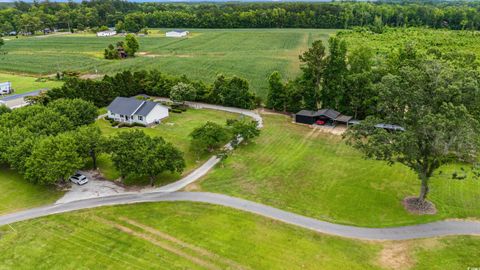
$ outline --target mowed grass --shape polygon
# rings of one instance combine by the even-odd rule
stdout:
[[[47,88],[51,89],[51,88],[60,86],[63,84],[62,82],[49,80],[43,81],[38,81],[39,78],[25,75],[17,75],[4,73],[0,73],[0,83],[5,82],[11,82],[14,90],[14,94],[19,94],[36,90]]]
[[[371,227],[394,226],[419,223],[448,218],[480,217],[480,181],[470,177],[463,181],[450,179],[453,170],[459,170],[458,166],[447,166],[441,169],[444,174],[435,176],[431,183],[430,199],[436,204],[439,212],[435,215],[420,216],[407,213],[402,206],[402,200],[407,196],[416,196],[419,191],[419,181],[414,173],[404,166],[400,165],[389,166],[384,162],[364,159],[360,153],[344,143],[339,136],[320,132],[303,125],[292,124],[289,117],[277,115],[264,115],[265,126],[260,137],[254,142],[235,150],[225,162],[225,167],[218,166],[199,183],[202,190],[227,194],[252,200],[319,219],[337,223]]]
[[[319,234],[303,229],[251,214],[223,207],[197,203],[176,202],[140,204],[100,208],[46,217],[14,224],[0,228],[0,261],[3,269],[27,269],[33,266],[43,269],[245,269],[388,269],[386,264],[380,262],[379,258],[384,247],[388,247],[395,243],[364,242]],[[425,240],[408,242],[407,256],[411,256],[416,269],[465,269],[470,265],[474,265],[480,253],[480,241],[475,237],[444,238],[427,242]],[[449,248],[456,248],[452,253]]]
[[[161,136],[168,142],[170,142],[183,152],[186,163],[186,168],[183,175],[187,174],[192,170],[205,162],[211,156],[207,154],[198,156],[198,154],[190,150],[191,139],[189,135],[194,129],[204,124],[208,121],[217,123],[221,125],[225,125],[227,119],[233,119],[239,117],[239,115],[220,111],[204,109],[190,109],[180,114],[176,113],[170,113],[169,117],[154,127],[150,128],[143,128],[139,127],[131,128],[117,128],[111,127],[110,123],[103,119],[98,120],[96,124],[101,130],[104,135],[110,136],[118,132],[134,129],[139,129],[151,136]],[[110,159],[106,154],[99,157],[99,167],[105,177],[111,180],[117,179],[120,175],[115,169]],[[157,178],[156,184],[161,185],[179,179],[182,175],[168,173],[164,173]]]
[[[62,192],[46,187],[32,184],[23,179],[23,177],[17,173],[3,167],[0,167],[0,215],[1,215],[26,209],[55,202],[58,199],[62,196]]]
[[[140,44],[140,52],[138,57],[119,61],[103,59],[103,52],[107,45],[125,39],[121,37],[106,37],[100,38],[93,35],[83,35],[79,34],[36,38],[13,39],[6,41],[5,49],[9,53],[0,59],[0,69],[12,72],[22,72],[38,74],[52,74],[58,71],[73,70],[88,73],[112,74],[122,70],[155,69],[174,75],[186,75],[190,78],[210,82],[220,73],[230,76],[236,75],[247,79],[254,91],[266,98],[267,88],[267,78],[273,71],[278,70],[287,78],[293,78],[300,72],[298,56],[301,52],[305,51],[314,40],[320,39],[325,40],[337,30],[305,29],[241,29],[237,30],[189,29],[192,34],[187,39],[167,38],[163,36],[164,30],[153,30],[155,34],[144,37],[138,37]]]

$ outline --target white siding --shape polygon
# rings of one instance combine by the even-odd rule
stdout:
[[[164,106],[157,104],[150,112],[146,117],[146,124],[148,125],[165,118],[169,116],[168,108]]]
[[[179,32],[173,31],[169,31],[171,32],[166,32],[166,37],[183,37],[187,36],[188,32],[187,31]]]
[[[10,94],[11,92],[11,83],[9,82],[5,82],[7,83],[0,83],[0,94]]]
[[[161,120],[169,116],[169,112],[167,107],[157,104],[150,112],[147,116],[141,116],[137,115],[129,116],[127,121],[125,114],[122,118],[120,114],[115,114],[110,111],[107,112],[108,117],[114,119],[115,121],[127,123],[134,123],[134,122],[143,124],[145,125],[149,125]],[[142,118],[142,120],[139,119]]]
[[[97,37],[104,37],[113,36],[117,34],[117,32],[115,31],[101,31],[103,32],[98,32],[96,33]]]

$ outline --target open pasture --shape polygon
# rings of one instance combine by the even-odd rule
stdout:
[[[461,165],[451,165],[442,167],[431,180],[431,190],[429,199],[435,203],[438,210],[436,215],[420,215],[409,214],[402,205],[402,201],[405,197],[418,195],[420,183],[415,174],[406,167],[398,164],[391,166],[384,162],[364,159],[360,153],[341,141],[341,137],[310,128],[304,125],[292,124],[290,118],[282,115],[263,115],[265,126],[259,138],[248,145],[236,149],[226,161],[224,167],[218,166],[200,182],[201,190],[227,194],[252,200],[326,221],[370,227],[395,226],[426,222],[449,218],[480,218],[480,205],[478,199],[480,195],[480,180],[474,177],[467,165],[462,172]],[[462,180],[451,179],[454,172],[467,175],[466,179]]]
[[[103,51],[109,44],[113,44],[124,39],[123,37],[97,37],[92,34],[77,34],[13,39],[6,41],[4,48],[8,54],[0,58],[0,70],[12,72],[39,74],[53,74],[59,71],[79,71],[85,74],[112,74],[125,69],[155,69],[174,75],[180,75],[184,74],[193,79],[212,82],[217,74],[234,75],[245,78],[249,81],[251,88],[262,96],[266,98],[267,86],[267,78],[273,71],[278,70],[287,78],[293,78],[300,72],[298,56],[301,52],[305,51],[314,40],[320,39],[325,40],[337,30],[305,29],[240,29],[236,30],[194,29],[189,29],[192,35],[187,38],[169,38],[162,36],[163,30],[152,30],[153,34],[143,37],[138,37],[140,45],[138,56],[134,58],[123,60],[103,60]]]

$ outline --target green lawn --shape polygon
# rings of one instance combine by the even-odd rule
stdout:
[[[224,125],[227,119],[235,118],[239,115],[221,111],[202,109],[189,109],[188,111],[180,114],[174,113],[170,113],[169,117],[160,124],[152,128],[137,128],[142,130],[147,134],[151,136],[161,136],[167,141],[172,143],[183,152],[186,163],[186,168],[183,175],[187,174],[192,170],[205,162],[211,155],[204,155],[199,158],[194,152],[190,151],[190,141],[189,134],[196,128],[209,121]],[[100,169],[106,178],[111,180],[119,178],[118,172],[114,169],[113,164],[107,155],[101,155],[99,158],[99,165]],[[102,133],[108,136],[118,132],[127,130],[130,128],[113,128],[106,120],[102,119],[96,122],[96,125],[100,127]],[[161,185],[179,179],[181,175],[166,173],[158,177],[156,184]]]
[[[46,88],[52,89],[50,88],[61,86],[63,82],[48,80],[39,81],[39,78],[25,75],[17,75],[4,73],[0,73],[0,82],[11,82],[15,92],[13,93],[18,94],[41,89]],[[0,57],[0,63],[2,61]]]
[[[173,203],[156,203],[101,208],[52,216],[6,226],[0,228],[0,266],[6,269],[26,269],[33,266],[43,269],[244,269],[385,269],[385,263],[379,263],[379,257],[383,247],[387,247],[395,243],[364,242],[323,235],[254,215],[227,208],[205,204],[178,202]],[[480,253],[480,241],[472,236],[460,238],[448,238],[432,241],[408,241],[407,255],[412,256],[416,269],[464,269],[468,266],[474,265]],[[450,247],[456,249],[450,252]]]
[[[431,199],[439,209],[438,214],[431,216],[420,216],[408,214],[400,203],[404,197],[418,194],[419,182],[413,172],[401,165],[389,166],[385,162],[363,159],[360,153],[341,142],[339,136],[322,133],[301,125],[292,124],[290,118],[277,115],[264,115],[265,127],[256,142],[238,149],[225,161],[225,168],[217,167],[203,179],[200,185],[202,190],[223,193],[256,201],[323,220],[339,223],[373,227],[382,226],[392,226],[426,222],[446,218],[480,217],[480,180],[475,180],[471,177],[463,181],[450,179],[455,166],[442,167],[443,174],[435,176],[431,184]]]
[[[53,74],[58,71],[71,70],[79,71],[83,73],[104,73],[109,74],[128,69],[134,70],[155,68],[170,74],[177,75],[186,74],[189,78],[212,82],[217,74],[236,75],[248,79],[252,88],[265,97],[267,89],[267,78],[273,71],[278,70],[286,77],[293,78],[299,73],[299,64],[298,55],[308,47],[314,40],[319,39],[327,40],[329,35],[337,30],[307,29],[239,29],[235,30],[195,29],[189,29],[192,34],[188,39],[167,38],[157,33],[146,37],[139,37],[140,47],[140,53],[138,57],[121,61],[103,60],[103,50],[111,43],[115,43],[123,39],[122,37],[99,38],[93,35],[83,35],[79,34],[38,38],[34,37],[8,40],[3,48],[9,53],[0,58],[0,70],[16,72],[39,74]]]
[[[24,180],[22,176],[6,168],[0,167],[0,215],[25,209],[47,204],[54,202],[62,196],[62,192],[56,191],[54,189],[32,184]]]

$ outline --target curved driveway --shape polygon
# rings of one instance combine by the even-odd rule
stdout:
[[[200,202],[224,206],[260,215],[322,233],[357,239],[374,240],[402,240],[431,237],[453,235],[480,235],[480,222],[468,221],[442,221],[431,223],[418,225],[389,228],[365,228],[335,224],[307,217],[246,200],[219,194],[202,192],[173,192],[171,193],[159,192],[149,193],[127,194],[77,201],[32,209],[3,216],[0,217],[0,225],[4,225],[16,222],[54,214],[95,207],[146,202],[181,201]]]
[[[94,198],[63,203],[40,207],[6,215],[0,217],[0,226],[49,215],[96,207],[147,202],[178,201],[186,201],[207,203],[229,207],[263,216],[322,233],[357,239],[374,240],[401,240],[452,235],[480,235],[480,222],[470,221],[442,221],[425,224],[390,228],[366,228],[329,223],[289,212],[258,203],[225,195],[205,192],[177,192],[178,190],[199,179],[218,163],[218,158],[214,156],[203,165],[184,178],[171,184],[146,192],[122,194],[111,196]],[[259,128],[263,127],[263,122],[260,115],[252,111],[207,104],[190,102],[189,105],[196,108],[204,108],[220,110],[242,114],[253,118],[257,121]]]

